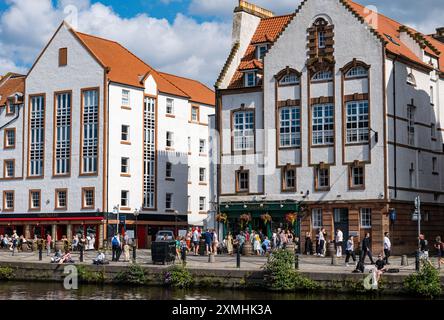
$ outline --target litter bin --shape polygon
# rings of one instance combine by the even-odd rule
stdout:
[[[176,256],[176,245],[173,232],[167,230],[165,231],[160,231],[157,233],[155,242],[153,242],[151,246],[151,250],[152,260],[153,264],[160,263],[165,264],[174,263]]]

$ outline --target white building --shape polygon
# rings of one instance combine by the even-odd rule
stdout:
[[[233,48],[217,82],[217,125],[220,131],[219,199],[220,211],[229,215],[229,227],[238,231],[240,214],[252,214],[250,227],[270,232],[272,227],[289,227],[286,214],[300,211],[300,219],[291,227],[303,237],[307,231],[313,239],[318,228],[326,227],[329,241],[333,239],[336,228],[341,228],[345,235],[355,235],[358,241],[367,232],[371,233],[374,251],[381,252],[384,232],[390,231],[395,252],[412,252],[417,244],[417,222],[412,220],[415,196],[420,196],[422,201],[422,228],[430,242],[444,230],[443,210],[444,176],[443,138],[444,102],[444,47],[442,29],[435,35],[425,35],[349,0],[304,0],[294,13],[275,17],[272,12],[241,0],[234,13]],[[273,217],[273,223],[266,225],[260,217],[267,212]]]
[[[8,158],[15,158],[16,176],[1,180],[2,206],[0,221],[4,221],[2,234],[16,228],[27,236],[50,231],[58,240],[63,235],[70,237],[77,232],[96,232],[101,243],[105,236],[104,229],[115,233],[119,216],[120,228],[134,229],[135,212],[139,210],[137,231],[140,246],[144,248],[158,229],[182,229],[191,224],[201,224],[207,214],[209,197],[208,116],[214,113],[214,92],[202,84],[196,81],[156,71],[118,43],[75,31],[67,23],[62,23],[26,76],[25,108],[18,113],[16,121],[8,124],[8,128],[16,128],[18,141],[15,151],[8,151]]]

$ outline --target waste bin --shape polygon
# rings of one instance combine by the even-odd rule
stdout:
[[[199,243],[199,255],[203,256],[205,255],[206,247],[205,240],[203,239],[201,239]]]
[[[174,241],[157,241],[152,243],[151,247],[152,259],[153,264],[159,263],[166,264],[173,263],[175,262],[176,254],[176,245]]]

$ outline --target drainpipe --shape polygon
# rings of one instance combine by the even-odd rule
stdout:
[[[393,99],[394,121],[394,197],[397,198],[397,133],[396,104],[396,62],[397,58],[396,55],[393,61]]]
[[[4,129],[5,128],[18,119],[19,119],[20,115],[20,111],[21,107],[19,107],[24,105],[20,105],[16,108],[18,109],[17,111],[17,115],[12,119],[2,126],[1,125],[0,130]]]

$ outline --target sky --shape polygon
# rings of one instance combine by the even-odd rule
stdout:
[[[196,79],[212,87],[229,53],[231,41],[232,13],[239,0],[11,0],[0,0],[0,75],[10,71],[22,73],[26,73],[63,19],[72,24],[77,30],[118,41],[153,67],[158,70]],[[359,0],[362,4],[375,6],[379,12],[425,33],[433,33],[436,27],[444,26],[444,4],[442,0]],[[251,2],[280,14],[294,12],[301,0],[251,0]]]

